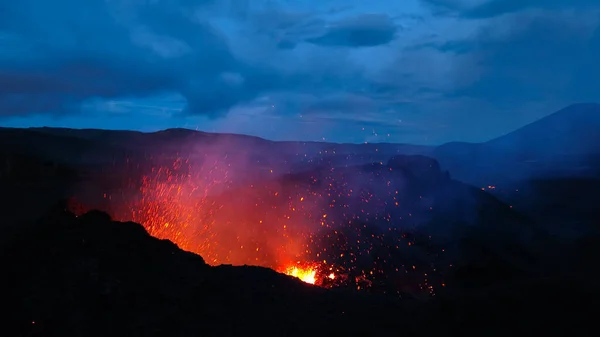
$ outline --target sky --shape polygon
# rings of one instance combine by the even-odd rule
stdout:
[[[20,127],[50,126],[151,131],[179,127],[216,132],[244,133],[275,140],[323,140],[337,142],[396,142],[433,145],[453,141],[479,142],[497,137],[573,103],[600,101],[600,0],[126,0],[21,0],[0,2],[0,126]]]

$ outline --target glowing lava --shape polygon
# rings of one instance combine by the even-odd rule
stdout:
[[[299,279],[304,282],[311,284],[315,284],[317,280],[316,276],[317,272],[317,268],[310,266],[306,267],[298,266],[291,266],[286,268],[284,272],[285,274]]]
[[[233,184],[229,179],[230,164],[206,159],[200,164],[194,164],[187,160],[178,159],[170,166],[157,165],[144,175],[139,183],[103,192],[110,214],[118,221],[132,221],[142,224],[149,233],[157,238],[170,240],[183,249],[201,255],[208,264],[254,265],[270,268],[308,283],[328,288],[342,286],[360,289],[371,288],[372,281],[392,284],[390,289],[379,287],[385,291],[401,293],[398,285],[415,285],[415,289],[433,294],[434,265],[419,268],[405,262],[406,251],[415,247],[415,239],[399,230],[403,214],[398,209],[402,195],[391,181],[391,171],[361,178],[378,190],[377,194],[363,188],[355,188],[347,182],[349,176],[357,172],[332,169],[324,175],[290,176],[283,180],[269,180],[247,186]],[[367,226],[370,222],[382,228]],[[76,210],[79,215],[84,210]]]

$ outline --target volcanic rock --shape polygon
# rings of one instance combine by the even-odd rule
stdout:
[[[0,327],[1,336],[244,336],[250,335],[277,336],[349,336],[404,335],[408,336],[471,335],[504,336],[517,326],[521,331],[543,333],[550,331],[557,335],[572,333],[573,326],[588,327],[592,313],[576,309],[581,306],[590,307],[600,298],[596,289],[557,281],[508,281],[504,284],[422,302],[411,300],[398,301],[371,294],[328,290],[308,285],[300,281],[265,268],[228,266],[210,267],[197,255],[183,251],[169,241],[153,238],[138,224],[112,221],[108,215],[94,211],[78,217],[61,209],[56,211],[34,224],[23,227],[0,252],[3,276],[0,280],[0,293],[5,309]],[[575,310],[579,313],[577,319],[567,319],[566,314]]]
[[[448,172],[442,172],[440,165],[437,160],[421,155],[398,155],[388,159],[387,167],[393,170],[399,170],[403,172],[414,182],[423,185],[434,186],[442,182],[451,180]]]
[[[400,310],[399,303],[386,299],[327,291],[265,268],[256,267],[208,266],[200,256],[181,250],[172,242],[151,237],[140,224],[115,222],[105,213],[93,211],[78,217],[59,208],[37,223],[22,228],[1,251],[0,260],[3,266],[3,276],[0,287],[4,305],[9,307],[9,319],[0,332],[4,336],[191,336],[236,336],[256,332],[264,335],[291,336],[377,331],[392,331],[400,325],[390,318]],[[347,323],[360,318],[376,322],[377,327],[353,327]]]

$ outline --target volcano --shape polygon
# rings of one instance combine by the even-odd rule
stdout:
[[[189,172],[195,171],[189,167],[182,170],[158,169],[156,175],[144,178],[138,195],[122,191],[105,192],[106,207],[117,219],[138,221],[154,236],[173,241],[184,249],[200,254],[211,264],[258,265],[296,276],[322,286],[359,288],[401,295],[406,292],[434,294],[437,287],[444,287],[452,267],[459,261],[467,258],[462,251],[461,240],[476,233],[484,233],[488,240],[480,243],[497,258],[517,269],[528,269],[518,262],[524,260],[509,248],[503,238],[526,245],[537,229],[531,222],[485,192],[453,180],[443,171],[435,160],[421,156],[395,156],[386,162],[336,168],[322,167],[296,174],[287,174],[275,179],[262,181],[214,195],[208,194],[212,182]]]
[[[600,172],[600,133],[596,130],[600,129],[600,104],[592,103],[581,103],[571,105],[534,122],[500,137],[481,143],[465,143],[455,142],[442,145],[434,150],[432,156],[439,160],[444,168],[451,171],[459,180],[480,186],[537,178],[578,177],[598,177]]]

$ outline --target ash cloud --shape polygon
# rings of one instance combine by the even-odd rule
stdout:
[[[313,38],[307,40],[308,42],[320,45],[329,46],[362,47],[369,47],[388,44],[394,39],[398,28],[391,18],[386,15],[363,15],[343,20],[332,24],[323,35]]]

